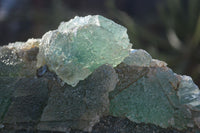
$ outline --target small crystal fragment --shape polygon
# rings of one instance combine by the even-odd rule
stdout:
[[[125,58],[123,62],[128,65],[133,66],[149,67],[152,60],[152,59],[151,55],[144,50],[140,49],[139,50],[133,49],[131,49],[130,54],[129,56]]]

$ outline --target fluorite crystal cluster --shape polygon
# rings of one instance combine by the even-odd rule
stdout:
[[[150,54],[143,50],[132,49],[125,28],[104,17],[96,15],[97,16],[76,17],[68,22],[62,23],[57,30],[47,32],[41,39],[30,39],[26,42],[16,42],[0,48],[0,132],[24,132],[24,130],[28,132],[44,131],[55,132],[68,132],[73,133],[73,130],[92,131],[99,133],[106,130],[119,132],[135,132],[137,126],[131,122],[153,124],[165,128],[172,127],[171,132],[181,133],[174,129],[179,129],[191,132],[198,131],[200,126],[200,93],[199,88],[195,85],[190,77],[178,75],[168,68],[166,63],[152,58]],[[149,130],[145,130],[148,125],[144,125],[145,129],[137,132],[153,132],[158,129],[161,133],[169,129],[161,129],[155,126]],[[106,116],[107,121],[99,122],[100,118],[105,120],[103,116]],[[61,79],[68,84],[62,84]],[[122,119],[127,117],[130,121]],[[112,124],[112,128],[107,126]]]
[[[100,66],[104,64],[109,64],[114,67],[122,62],[124,58],[129,55],[129,51],[132,46],[129,41],[126,28],[120,25],[119,25],[108,19],[98,15],[94,16],[76,17],[68,22],[61,23],[57,30],[47,32],[42,38],[42,40],[39,46],[38,67],[42,66],[46,64],[50,70],[55,72],[63,81],[70,85],[74,86],[81,80],[83,80],[87,77],[96,69]]]

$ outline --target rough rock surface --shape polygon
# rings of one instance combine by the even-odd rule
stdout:
[[[183,129],[189,127],[193,127],[195,124],[192,112],[194,109],[187,107],[190,105],[197,110],[199,110],[199,90],[192,81],[186,81],[184,77],[180,79],[178,75],[174,74],[169,68],[165,67],[148,67],[150,68],[143,67],[129,66],[124,64],[120,64],[116,69],[120,80],[116,86],[115,90],[110,93],[110,97],[111,103],[110,110],[112,115],[117,116],[125,117],[133,121],[141,123],[142,122],[155,124],[165,128],[170,127],[174,127],[179,129]],[[187,99],[183,104],[183,99]],[[190,86],[190,82],[192,82]],[[188,82],[185,84],[183,83]]]
[[[107,65],[103,65],[95,71],[85,80],[80,82],[76,87],[72,87],[68,85],[60,86],[57,82],[52,82],[49,89],[50,89],[49,99],[47,105],[44,109],[40,122],[38,126],[38,130],[55,131],[67,131],[71,128],[84,130],[87,131],[91,131],[94,124],[99,121],[100,117],[109,113],[109,102],[108,95],[110,91],[114,90],[116,84],[118,80],[117,74],[113,68]]]
[[[92,133],[199,133],[199,130],[190,128],[190,129],[180,131],[172,128],[165,129],[158,126],[156,126],[152,124],[145,124],[143,123],[139,124],[131,121],[125,118],[116,117],[110,116],[104,116],[106,117],[102,117],[99,122],[95,124],[91,132]],[[60,132],[46,131],[36,130],[26,129],[16,130],[12,129],[8,130],[5,129],[0,131],[2,131],[2,133],[90,133],[85,131],[74,129],[69,129],[65,132]]]

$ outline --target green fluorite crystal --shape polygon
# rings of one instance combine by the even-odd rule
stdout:
[[[151,55],[144,50],[140,49],[139,50],[133,49],[130,50],[130,54],[129,56],[125,58],[123,62],[128,65],[133,66],[149,67],[152,61],[152,59]]]
[[[49,69],[54,72],[65,82],[73,86],[74,86],[81,80],[83,80],[91,74],[95,69],[104,64],[110,64],[113,66],[115,66],[122,62],[124,58],[128,56],[131,46],[127,33],[127,29],[122,26],[117,24],[110,20],[98,15],[94,16],[76,17],[68,22],[61,23],[57,30],[52,31],[48,32],[42,37],[42,41],[40,45],[39,44],[38,67],[39,67],[45,64],[48,65]]]
[[[194,83],[190,77],[178,75],[168,68],[166,63],[152,58],[146,51],[142,50],[131,49],[131,45],[125,28],[101,16],[76,17],[68,22],[62,23],[57,30],[47,32],[42,39],[30,39],[26,42],[20,42],[12,43],[6,46],[0,47],[0,129],[12,131],[23,129],[31,130],[52,131],[69,132],[69,129],[75,129],[79,130],[90,131],[95,128],[94,124],[99,121],[102,116],[109,115],[126,118],[134,122],[141,123],[148,123],[167,128],[171,127],[179,129],[186,129],[189,127],[200,128],[200,90]],[[60,80],[55,78],[55,74],[48,71],[46,66],[52,71],[56,73],[63,81],[69,84],[61,85]],[[125,123],[131,128],[131,132],[135,130],[135,127]],[[116,121],[121,124],[122,121]]]

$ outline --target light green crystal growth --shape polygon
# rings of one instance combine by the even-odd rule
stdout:
[[[133,66],[149,67],[152,61],[152,59],[151,55],[144,50],[140,49],[139,50],[133,49],[130,50],[130,54],[129,56],[125,58],[123,62],[128,65]]]
[[[68,22],[61,23],[57,30],[52,31],[48,32],[42,37],[42,41],[39,47],[38,63],[37,64],[38,67],[43,66],[45,63],[49,68],[50,70],[55,72],[63,81],[73,86],[74,86],[81,80],[83,80],[91,74],[95,69],[104,64],[109,64],[115,66],[122,62],[125,57],[127,57],[132,46],[129,41],[127,33],[127,29],[120,25],[119,25],[108,19],[98,15],[94,15],[96,16],[76,17]]]

